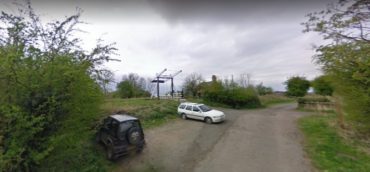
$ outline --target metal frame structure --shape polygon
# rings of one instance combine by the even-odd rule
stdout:
[[[160,94],[159,96],[160,88],[160,83],[164,83],[169,80],[171,80],[171,96],[173,99],[174,91],[174,77],[181,73],[183,71],[181,70],[180,70],[174,73],[170,74],[165,74],[165,72],[169,70],[165,69],[164,70],[160,72],[160,73],[156,75],[156,79],[152,80],[152,83],[156,83],[157,85],[157,98],[160,99]]]

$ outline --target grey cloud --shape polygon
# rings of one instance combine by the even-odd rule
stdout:
[[[255,22],[270,22],[279,17],[291,17],[289,18],[300,17],[293,14],[300,12],[308,12],[313,8],[322,7],[324,5],[332,1],[328,0],[313,0],[309,1],[303,0],[298,0],[294,1],[284,0],[253,1],[249,0],[230,0],[226,1],[218,0],[185,0],[187,1],[179,0],[148,0],[153,7],[158,10],[159,13],[171,23],[192,22],[204,22],[227,23],[236,23],[247,22],[251,19]]]
[[[119,74],[133,72],[141,74],[145,69],[146,74],[150,73],[154,74],[163,68],[184,69],[184,73],[178,76],[176,83],[179,88],[182,80],[187,74],[194,72],[202,73],[207,80],[214,74],[223,77],[232,75],[236,76],[242,73],[251,73],[255,83],[261,82],[278,90],[284,89],[283,82],[290,76],[300,74],[311,78],[320,73],[311,62],[311,57],[314,52],[309,49],[311,43],[321,41],[312,35],[304,35],[300,32],[303,28],[298,24],[305,20],[304,15],[309,12],[317,11],[325,7],[326,1],[306,1],[300,0],[291,2],[287,0],[263,1],[238,1],[234,0],[228,1],[207,0],[203,1],[187,0],[156,0],[116,1],[112,0],[104,1],[95,0],[91,1],[83,0],[51,1],[33,0],[35,5],[42,13],[54,15],[62,15],[78,6],[85,10],[83,17],[92,23],[90,29],[97,25],[99,29],[92,32],[92,36],[101,32],[107,32],[110,36],[107,42],[118,42],[117,46],[121,51],[123,58],[122,64],[110,65],[112,69]],[[130,30],[123,28],[132,26]]]

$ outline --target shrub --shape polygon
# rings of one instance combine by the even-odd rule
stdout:
[[[267,87],[262,84],[264,83],[261,83],[257,85],[256,88],[257,91],[259,95],[264,95],[271,94],[273,93],[273,89],[271,87]]]
[[[205,101],[220,103],[230,106],[234,108],[254,108],[262,106],[258,96],[258,95],[254,88],[252,87],[242,88],[244,87],[235,86],[231,88],[225,88],[220,81],[216,81],[205,87],[204,95],[203,97]]]
[[[286,91],[287,96],[301,97],[305,96],[310,86],[310,82],[304,77],[296,76],[294,76],[290,78],[284,83],[286,85],[287,93]]]
[[[331,96],[333,92],[333,87],[331,85],[327,76],[322,76],[315,78],[311,83],[311,84],[313,88],[315,93],[320,95],[327,96],[325,95]]]
[[[73,15],[64,20],[43,25],[38,16],[34,12],[28,0],[27,8],[18,10],[25,13],[16,16],[2,12],[0,18],[0,104],[0,171],[36,171],[44,162],[59,154],[54,154],[60,147],[65,148],[72,146],[82,149],[77,142],[82,141],[78,139],[92,137],[86,129],[93,118],[89,116],[99,114],[99,106],[102,96],[102,92],[98,85],[101,72],[101,65],[106,61],[111,60],[110,56],[116,49],[108,45],[98,45],[90,52],[81,49],[81,40],[73,36],[79,23],[80,14]],[[61,137],[58,133],[68,127],[72,131],[81,131],[69,145],[54,141]],[[79,159],[82,155],[74,151],[69,151],[71,156],[66,156],[64,161],[52,161],[52,162],[70,166],[73,165],[63,162],[73,159],[76,167],[80,166],[80,162],[87,162],[87,159]],[[75,121],[72,125],[66,125],[68,120]],[[79,119],[84,122],[79,123]],[[76,169],[72,171],[82,171]]]

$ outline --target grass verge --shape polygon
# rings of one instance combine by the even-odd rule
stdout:
[[[335,126],[330,125],[335,119],[334,113],[329,115],[316,115],[304,117],[299,120],[299,125],[305,136],[305,149],[310,157],[315,167],[322,171],[339,172],[345,171],[348,172],[366,171],[370,171],[370,156],[364,152],[359,149],[355,144],[348,142],[338,134]]]
[[[153,127],[158,126],[168,121],[177,117],[177,107],[180,103],[172,100],[165,100],[143,99],[107,99],[102,107],[105,114],[111,114],[115,112],[121,111],[125,111],[134,116],[140,119],[142,124],[144,128],[149,128]]]

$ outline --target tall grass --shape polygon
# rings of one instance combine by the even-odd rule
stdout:
[[[305,149],[312,160],[313,164],[320,170],[324,171],[337,172],[361,172],[370,171],[370,156],[367,154],[361,151],[354,144],[346,142],[342,137],[338,135],[335,127],[328,124],[337,117],[333,114],[327,116],[319,115],[310,116],[299,119],[299,125],[303,132],[305,136]]]

